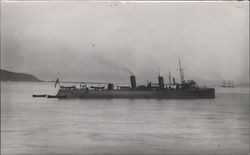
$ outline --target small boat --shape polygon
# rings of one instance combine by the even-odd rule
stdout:
[[[47,98],[66,98],[68,96],[66,95],[47,95]]]
[[[31,96],[36,97],[46,97],[48,95],[44,94],[38,95],[34,94]]]

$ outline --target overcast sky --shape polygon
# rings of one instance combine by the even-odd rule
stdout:
[[[141,3],[129,2],[124,3],[118,2],[10,2],[1,4],[1,68],[13,71],[30,73],[43,80],[53,80],[59,76],[60,80],[128,82],[129,69],[137,76],[137,81],[143,83],[147,80],[156,81],[158,69],[163,76],[169,72],[169,66],[173,75],[178,76],[178,56],[180,56],[182,64],[185,69],[186,78],[190,79],[218,81],[226,80],[243,81],[248,81],[249,75],[249,11],[248,2],[174,2]]]

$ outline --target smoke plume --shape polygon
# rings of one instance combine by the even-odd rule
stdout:
[[[114,62],[112,62],[112,61],[105,58],[95,53],[94,54],[95,58],[97,58],[98,62],[107,66],[111,67],[115,69],[124,71],[125,73],[129,73],[131,76],[134,75],[133,73],[128,67],[122,66]]]

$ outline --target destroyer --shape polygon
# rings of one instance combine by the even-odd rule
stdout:
[[[55,97],[58,96],[59,99],[62,95],[65,98],[123,98],[145,98],[168,99],[182,99],[205,98],[215,98],[215,89],[211,88],[199,87],[195,81],[191,80],[185,81],[184,78],[183,67],[182,69],[181,64],[179,60],[180,81],[179,83],[175,82],[175,78],[171,78],[169,73],[169,81],[167,85],[164,82],[163,76],[158,75],[158,83],[147,82],[147,85],[142,85],[136,86],[136,78],[134,75],[130,76],[130,80],[131,86],[123,86],[115,85],[112,83],[99,83],[81,82],[79,88],[73,86],[69,87],[61,86],[58,92]]]

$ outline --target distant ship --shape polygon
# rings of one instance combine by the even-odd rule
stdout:
[[[180,83],[176,82],[174,77],[171,77],[171,75],[169,72],[169,82],[165,85],[163,76],[158,75],[158,83],[149,82],[145,85],[141,85],[137,86],[136,83],[136,77],[133,75],[130,76],[130,86],[115,85],[112,83],[83,82],[79,83],[79,88],[75,86],[65,87],[66,86],[61,86],[56,95],[49,97],[64,98],[81,98],[85,99],[90,98],[129,98],[134,99],[132,98],[161,99],[183,99],[206,98],[215,98],[215,89],[213,88],[199,87],[195,81],[191,80],[185,81],[184,78],[183,68],[181,67],[180,58],[179,61]],[[59,81],[57,79],[57,84]]]
[[[234,88],[235,87],[234,82],[229,80],[227,81],[224,80],[221,86],[222,87]]]

